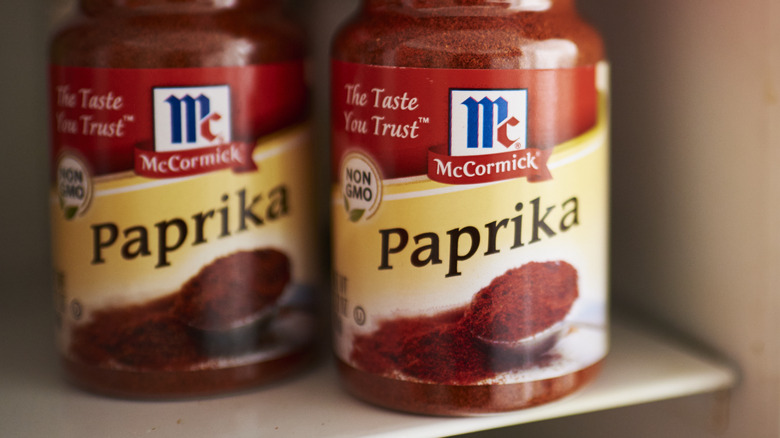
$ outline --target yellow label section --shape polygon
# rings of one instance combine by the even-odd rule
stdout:
[[[59,299],[68,305],[78,302],[79,313],[105,307],[141,302],[175,292],[204,266],[216,259],[237,251],[268,248],[281,251],[290,258],[293,283],[314,285],[319,268],[316,264],[316,237],[313,233],[312,192],[308,128],[299,127],[260,140],[252,156],[259,170],[240,173],[227,170],[178,179],[148,179],[128,173],[90,180],[92,199],[87,208],[69,219],[57,205],[58,195],[52,192],[53,251]],[[83,314],[69,314],[68,319],[83,318]]]
[[[352,355],[355,339],[380,332],[383,322],[400,318],[431,315],[468,306],[477,293],[503,274],[532,262],[565,262],[576,269],[579,296],[566,319],[571,328],[548,354],[552,359],[548,365],[516,370],[497,378],[497,382],[528,381],[564,375],[579,370],[600,360],[607,353],[606,322],[609,210],[608,192],[609,159],[606,108],[602,104],[602,114],[595,128],[577,138],[556,147],[548,162],[553,179],[541,182],[530,182],[524,178],[477,185],[446,185],[421,177],[385,180],[381,189],[382,197],[371,216],[357,220],[346,207],[342,187],[334,187],[333,194],[334,306],[336,314],[336,351],[341,358],[359,368]],[[395,377],[406,378],[401,370]]]
[[[424,178],[385,181],[382,203],[375,215],[367,221],[352,222],[342,204],[340,189],[334,190],[334,249],[337,273],[348,276],[350,296],[360,302],[364,295],[380,313],[420,308],[420,300],[449,305],[463,304],[491,279],[511,268],[532,260],[551,260],[562,257],[577,264],[583,280],[597,285],[598,293],[603,293],[608,221],[608,155],[605,126],[601,124],[585,135],[558,147],[548,163],[554,177],[551,181],[535,183],[520,179],[481,185],[449,185],[437,183]],[[430,259],[430,252],[422,247],[437,251],[441,262],[415,266],[411,258]],[[462,261],[476,241],[478,245],[474,255]],[[479,231],[477,240],[465,230],[469,226]],[[403,234],[404,229],[409,240],[402,249],[399,245]],[[493,222],[498,224],[505,220],[506,224],[491,231]],[[413,254],[422,251],[418,258]]]

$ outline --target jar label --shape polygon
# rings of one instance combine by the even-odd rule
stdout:
[[[313,223],[309,132],[302,115],[306,100],[302,63],[242,67],[174,69],[100,69],[51,66],[52,160],[51,223],[61,351],[72,361],[113,369],[171,371],[220,368],[274,359],[299,350],[312,341],[315,323],[311,305],[318,274]]]
[[[401,380],[448,385],[510,384],[560,377],[587,368],[602,359],[607,353],[608,162],[607,65],[551,70],[471,70],[400,68],[333,62],[332,103],[333,150],[332,173],[335,349],[339,358],[359,370]]]

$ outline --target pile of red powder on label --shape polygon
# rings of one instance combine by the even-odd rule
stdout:
[[[213,357],[245,354],[257,348],[266,339],[256,330],[232,330],[235,322],[242,322],[269,306],[273,306],[290,280],[290,263],[287,255],[272,249],[236,252],[216,260],[204,267],[175,293],[142,304],[103,309],[93,313],[87,323],[78,326],[72,331],[70,354],[83,363],[141,370],[182,370]]]
[[[493,280],[490,285],[476,294],[465,315],[466,323],[474,334],[483,338],[498,341],[514,341],[536,334],[562,320],[568,313],[578,296],[577,279],[577,272],[570,264],[563,262],[549,262],[547,263],[529,263],[520,268],[511,270]]]
[[[494,377],[499,373],[541,364],[552,359],[549,355],[533,356],[488,347],[476,337],[500,341],[517,340],[537,333],[564,319],[578,296],[577,271],[568,262],[542,262],[533,262],[511,270],[493,280],[489,285],[478,292],[468,306],[433,315],[399,318],[383,321],[377,330],[369,334],[356,336],[350,358],[361,369],[370,373],[396,377],[400,374],[430,383],[457,385],[469,385]]]

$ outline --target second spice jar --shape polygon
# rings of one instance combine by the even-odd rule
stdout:
[[[608,156],[607,71],[600,35],[577,15],[573,0],[364,0],[357,16],[343,27],[335,39],[332,63],[333,282],[335,349],[342,379],[349,392],[372,403],[399,410],[440,415],[465,415],[506,411],[553,401],[574,391],[595,377],[608,350]]]
[[[281,15],[281,2],[273,0],[80,0],[77,14],[55,34],[51,51],[52,208],[53,246],[60,351],[70,378],[85,388],[117,396],[155,398],[195,396],[235,390],[283,378],[311,360],[316,329],[313,292],[319,273],[314,226],[304,60],[303,34]]]

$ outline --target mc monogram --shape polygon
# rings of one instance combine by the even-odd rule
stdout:
[[[527,147],[527,89],[497,90],[452,89],[450,93],[450,155],[457,156],[490,155]]]
[[[220,86],[154,88],[155,151],[160,152],[168,152],[188,150],[228,143],[231,139],[230,118],[230,91],[227,85]]]

